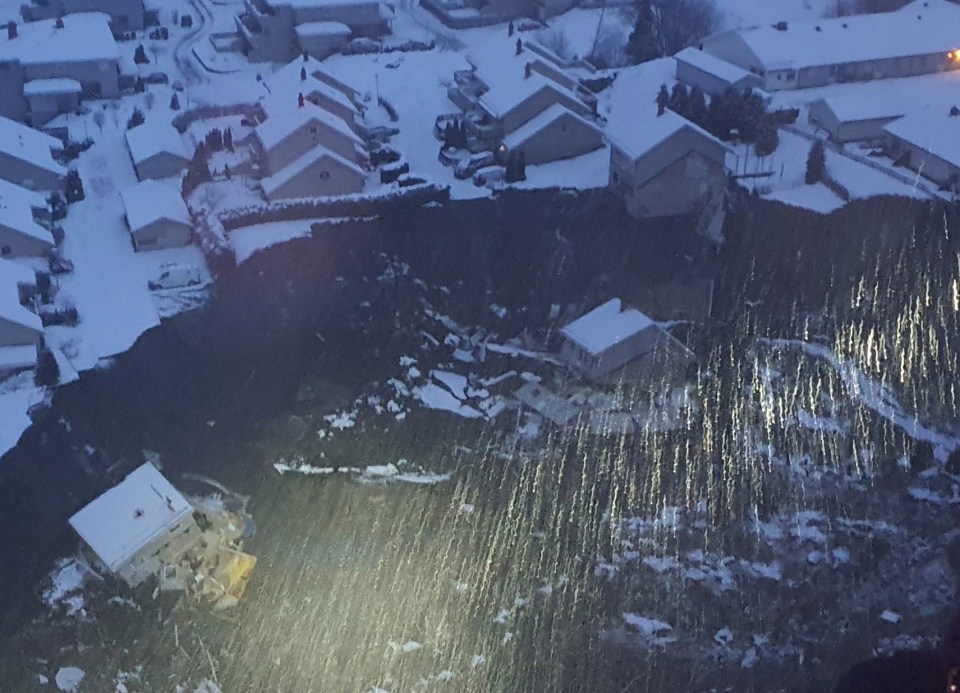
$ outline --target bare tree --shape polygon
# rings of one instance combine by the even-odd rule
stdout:
[[[572,57],[572,49],[566,34],[561,30],[556,28],[552,28],[538,32],[537,39],[539,43],[553,52],[560,57],[566,59]]]
[[[636,22],[627,42],[626,51],[632,62],[639,63],[663,56],[672,55],[686,47],[696,44],[700,39],[716,30],[720,26],[721,14],[712,0],[637,0],[635,7]]]
[[[609,24],[603,26],[598,32],[593,49],[589,57],[590,62],[602,69],[621,67],[627,64],[626,43],[623,28],[619,25]]]

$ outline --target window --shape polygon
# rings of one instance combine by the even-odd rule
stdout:
[[[315,126],[311,126],[309,129],[311,135],[316,135],[318,131],[318,128]]]
[[[319,178],[323,180],[329,179],[330,177],[330,172],[324,170],[319,173]]]
[[[0,248],[0,256],[7,256],[12,254],[12,250],[11,246],[7,245],[2,245]]]

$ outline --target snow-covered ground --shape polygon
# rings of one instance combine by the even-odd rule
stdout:
[[[721,13],[724,28],[736,29],[775,23],[779,21],[795,21],[817,19],[828,15],[837,5],[836,0],[715,0],[715,4]]]

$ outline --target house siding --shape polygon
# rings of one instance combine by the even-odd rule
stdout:
[[[355,142],[321,120],[303,125],[269,149],[264,149],[258,139],[255,138],[262,153],[267,175],[275,174],[308,151],[318,146],[322,146],[355,163],[360,163],[361,157],[357,154]],[[310,128],[315,127],[317,132],[311,133]]]
[[[172,220],[160,219],[140,229],[132,231],[135,249],[141,251],[184,246],[189,245],[192,239],[192,229],[190,225]]]
[[[504,134],[512,132],[522,125],[541,113],[550,106],[558,103],[563,105],[571,111],[586,117],[591,114],[591,110],[581,102],[575,99],[548,87],[544,87],[503,115],[501,120]]]
[[[124,564],[117,569],[116,574],[130,586],[135,587],[152,575],[158,574],[164,561],[161,554],[163,550],[186,535],[192,533],[199,539],[201,533],[193,518],[188,515],[180,520],[164,533],[143,547]]]
[[[730,88],[741,91],[758,87],[762,84],[762,80],[756,76],[746,76],[734,82],[729,81],[681,60],[677,60],[676,79],[690,87],[698,87],[704,94],[711,95],[720,94]]]
[[[566,338],[561,348],[561,356],[564,361],[576,368],[592,379],[600,379],[637,357],[650,351],[656,346],[660,332],[658,327],[652,325],[613,345],[599,354],[593,354],[575,342]]]
[[[148,158],[135,165],[136,172],[139,180],[163,179],[178,176],[183,172],[187,164],[187,160],[170,153],[161,153]]]
[[[95,61],[77,61],[31,64],[24,67],[24,77],[26,81],[41,79],[64,78],[74,79],[81,84],[83,97],[87,97],[113,99],[120,96],[119,81],[119,69],[117,60],[97,60]]]
[[[725,178],[725,168],[698,151],[689,151],[643,184],[628,189],[624,197],[628,213],[637,218],[652,218],[685,215],[696,212],[713,188],[718,185],[722,185]]]
[[[0,256],[7,257],[37,257],[44,256],[53,246],[53,239],[48,242],[23,234],[0,223]],[[9,253],[2,252],[9,249]]]
[[[55,173],[39,167],[29,162],[12,157],[7,153],[0,150],[0,177],[27,189],[47,191],[58,190],[62,187],[62,179]]]
[[[42,336],[42,332],[33,329],[27,326],[0,317],[0,346],[39,346]]]
[[[328,157],[322,157],[290,179],[267,194],[270,203],[276,200],[340,195],[361,192],[366,178],[359,173],[342,165],[335,160]]]
[[[948,183],[952,177],[955,181],[960,179],[960,167],[942,159],[922,148],[893,135],[888,135],[886,147],[891,157],[897,159],[907,154],[906,167],[919,173],[925,177],[939,184]]]
[[[517,151],[523,151],[526,164],[540,164],[581,155],[603,146],[602,134],[595,128],[585,125],[573,116],[565,114],[515,147]]]

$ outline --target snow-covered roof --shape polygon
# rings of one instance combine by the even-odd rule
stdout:
[[[0,116],[0,151],[20,160],[25,161],[60,176],[66,175],[65,168],[53,160],[52,150],[62,150],[63,146],[61,141],[44,133],[6,118]]]
[[[521,145],[528,139],[564,116],[574,119],[585,127],[597,130],[595,125],[570,110],[561,104],[554,104],[506,136],[503,141],[508,149],[514,149]]]
[[[49,210],[49,205],[45,196],[37,191],[29,190],[4,179],[0,178],[0,201],[6,201],[9,205],[14,203],[33,210]]]
[[[683,62],[702,71],[715,76],[729,84],[734,84],[745,78],[753,77],[752,73],[717,57],[693,47],[688,47],[677,53],[674,57],[679,62]]]
[[[150,118],[140,125],[126,131],[125,136],[133,161],[138,164],[156,155],[166,153],[188,161],[189,157],[180,135],[176,129],[169,123],[159,118]]]
[[[565,326],[561,331],[566,338],[578,344],[592,354],[599,354],[641,331],[654,325],[653,321],[638,310],[631,308],[623,308],[619,298],[613,298]]]
[[[356,105],[341,91],[332,87],[315,76],[318,73],[329,74],[327,67],[310,56],[305,62],[302,57],[298,57],[272,74],[263,81],[264,86],[272,98],[280,98],[284,95],[292,95],[293,100],[297,98],[298,94],[302,93],[306,96],[314,92],[320,93],[357,113]],[[306,72],[306,80],[301,80],[301,70]],[[270,96],[264,99],[270,101]],[[271,104],[267,103],[265,109]]]
[[[298,37],[331,36],[349,36],[352,31],[349,26],[340,22],[326,21],[320,21],[318,22],[309,22],[298,25],[295,30]]]
[[[651,117],[638,117],[634,120],[619,120],[615,127],[609,122],[607,129],[608,138],[620,149],[634,159],[638,159],[668,138],[686,129],[726,148],[720,140],[699,126],[667,109],[660,117],[651,112]]]
[[[951,52],[960,49],[960,6],[944,0],[916,0],[897,11],[847,16],[800,22],[790,22],[783,32],[770,25],[740,31],[739,36],[747,47],[767,70],[793,69]]]
[[[904,115],[907,109],[898,94],[894,91],[889,99],[865,99],[861,97],[849,96],[833,96],[825,97],[819,100],[841,122],[846,122],[890,118],[896,118]]]
[[[120,194],[124,205],[130,230],[135,232],[159,220],[164,219],[192,225],[188,210],[180,193],[174,186],[153,180],[147,180],[122,190]]]
[[[379,0],[267,0],[267,4],[273,7],[287,6],[293,9],[305,10],[317,8],[322,8],[354,5],[365,6],[373,6],[381,4]]]
[[[17,27],[17,37],[12,40],[7,39],[5,33],[0,41],[0,62],[17,61],[23,64],[43,64],[81,62],[103,60],[115,61],[119,59],[120,52],[109,26],[109,14],[97,12],[66,14],[63,18],[63,28],[57,28],[55,19],[19,23]]]
[[[21,346],[0,346],[0,371],[8,371],[25,368],[29,368],[37,364],[37,348],[33,345],[23,345]]]
[[[950,116],[948,110],[927,108],[906,115],[887,124],[884,129],[887,133],[912,144],[955,166],[960,166],[960,116]]]
[[[33,207],[28,199],[16,192],[12,194],[7,193],[9,187],[0,187],[0,226],[15,232],[43,242],[52,246],[54,241],[50,231],[36,223],[33,214]],[[19,186],[11,186],[15,189]]]
[[[321,146],[317,146],[302,155],[275,174],[261,180],[261,186],[268,197],[276,190],[290,181],[296,176],[320,160],[328,159],[336,164],[338,168],[345,169],[362,177],[366,175],[364,171],[354,163]]]
[[[35,273],[27,267],[11,260],[0,258],[0,318],[28,328],[42,335],[43,327],[40,317],[29,309],[20,304],[18,284],[36,285]]]
[[[341,119],[307,100],[303,107],[298,107],[296,103],[280,105],[278,97],[274,96],[264,100],[264,110],[269,116],[265,122],[256,127],[255,131],[258,138],[265,149],[271,149],[302,127],[311,124],[320,124],[333,130],[344,138],[361,147],[363,142]]]
[[[152,464],[145,464],[132,472],[121,482],[88,504],[69,519],[70,525],[112,571],[118,571],[144,548],[193,512],[190,504]]]
[[[26,82],[23,89],[24,95],[28,97],[31,96],[53,94],[63,94],[82,93],[82,88],[80,82],[76,80],[67,78],[53,78],[49,79],[37,79]]]

